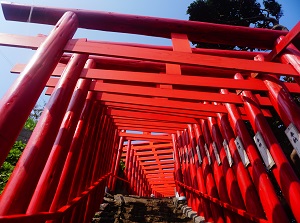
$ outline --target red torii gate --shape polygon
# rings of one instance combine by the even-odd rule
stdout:
[[[31,37],[18,35],[0,34],[0,45],[36,49],[36,53],[27,65],[17,64],[11,72],[22,73],[0,102],[0,128],[1,160],[2,164],[44,87],[48,87],[47,92],[51,97],[0,199],[0,222],[38,222],[50,220],[57,222],[89,222],[102,200],[105,186],[114,189],[121,158],[125,159],[125,173],[131,193],[146,196],[153,193],[157,196],[173,196],[175,187],[180,196],[186,196],[189,205],[207,221],[224,222],[248,221],[261,222],[288,222],[287,213],[277,195],[266,169],[273,174],[296,220],[300,221],[298,209],[300,202],[300,183],[265,118],[273,116],[269,109],[275,109],[287,129],[286,133],[295,149],[299,151],[300,110],[291,97],[292,93],[300,94],[299,80],[300,70],[299,62],[300,22],[289,32],[166,19],[92,11],[50,8],[2,3],[5,19],[56,25],[48,37]],[[168,47],[71,39],[77,28],[83,28],[170,38],[174,46]],[[209,49],[191,49],[188,41],[196,41],[271,49],[270,53],[247,52]],[[255,133],[253,141],[243,121],[248,119]],[[294,77],[296,83],[284,83],[278,78],[283,75]],[[139,134],[125,130],[137,130]],[[127,139],[127,146],[122,145]]]

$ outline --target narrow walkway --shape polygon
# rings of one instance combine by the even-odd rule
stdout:
[[[181,222],[192,223],[193,221],[189,218],[185,217],[180,209],[176,209],[171,198],[146,198],[135,196],[124,196],[119,194],[114,196],[104,198],[104,202],[105,203],[101,204],[99,212],[96,213],[94,218],[92,222],[97,223],[103,222],[110,223],[121,223],[144,222],[154,222],[158,223]]]

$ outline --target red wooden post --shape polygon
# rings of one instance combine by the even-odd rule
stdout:
[[[130,154],[131,152],[131,140],[128,140],[127,143],[127,148],[125,161],[125,165],[124,174],[126,179],[129,180],[128,176],[129,174],[129,167],[131,160]],[[127,182],[125,187],[129,194],[130,187],[129,189],[129,185]]]
[[[118,152],[118,148],[115,148],[114,144],[112,149],[113,153],[113,157],[111,165],[111,170],[112,174],[109,178],[108,185],[109,190],[112,190],[112,182],[114,177],[113,176],[114,171],[117,157]]]
[[[188,172],[190,184],[191,187],[195,189],[198,189],[196,174],[196,169],[194,159],[194,154],[192,150],[191,143],[191,142],[189,139],[189,135],[186,128],[184,131],[182,137],[184,145],[187,147],[188,154],[187,152],[188,169],[189,171]],[[201,216],[203,216],[203,210],[202,205],[199,198],[194,194],[193,193],[192,200],[192,206],[191,206],[194,211],[198,211],[199,208]]]
[[[179,157],[178,146],[177,138],[175,134],[172,134],[172,143],[173,147],[174,161],[174,176],[175,180],[179,181],[179,182],[183,183],[183,177],[181,168],[180,155]],[[181,186],[177,184],[176,185],[176,192],[177,192],[180,199],[185,199],[185,195],[184,188]]]
[[[96,147],[98,138],[99,131],[103,128],[103,121],[104,111],[103,107],[99,104],[100,110],[100,112],[98,116],[96,116],[94,131],[93,132],[87,146],[87,152],[86,159],[82,168],[80,183],[75,194],[73,195],[78,196],[90,186],[89,183],[89,176],[91,169],[94,165],[94,156],[95,152],[98,148]],[[87,212],[89,205],[88,206],[89,198],[91,196],[87,196],[82,203],[75,208],[74,207],[70,222],[78,221],[79,222],[83,222],[84,220],[85,213]]]
[[[133,151],[133,158],[131,172],[131,177],[130,182],[131,190],[132,194],[135,194],[136,190],[135,189],[135,173],[137,158],[136,160],[136,156]]]
[[[223,145],[222,146],[223,139],[220,132],[216,119],[212,117],[208,117],[208,120],[209,126],[213,140],[215,144],[214,153],[215,156],[219,156],[221,162],[220,166],[221,165],[223,169],[223,175],[225,176],[227,189],[230,201],[234,206],[245,210],[245,206],[242,197],[238,183],[232,168],[230,168]],[[248,188],[245,188],[246,192]],[[242,182],[240,182],[241,186]]]
[[[267,74],[261,76],[265,84],[269,91],[268,92],[270,100],[273,106],[280,117],[284,124],[288,128],[292,128],[290,127],[296,128],[299,132],[300,128],[300,118],[299,116],[300,112],[300,108],[295,102],[289,92],[287,88],[275,75]],[[284,63],[292,64],[295,69],[299,72],[299,77],[294,79],[299,85],[300,83],[300,51],[291,44],[286,51],[287,51],[280,56],[281,61]],[[261,55],[255,56],[255,60],[264,61],[264,57]],[[293,141],[289,138],[291,142],[294,147],[294,152],[300,156],[299,149],[295,151],[295,146]]]
[[[133,164],[134,150],[135,149],[131,148],[130,153],[129,162],[128,160],[129,164],[128,165],[127,176],[128,182],[129,180],[128,187],[129,189],[128,190],[129,194],[133,192],[130,191],[132,191],[132,187],[131,183],[132,173]]]
[[[260,218],[264,218],[265,216],[262,208],[261,203],[256,190],[252,182],[248,172],[241,160],[234,142],[234,134],[231,128],[228,120],[228,116],[224,114],[218,113],[219,123],[225,140],[225,146],[230,146],[227,148],[233,152],[226,151],[230,153],[225,155],[232,157],[233,162],[232,167],[235,172],[237,179],[243,198],[247,211],[252,214]],[[229,158],[225,157],[228,163]],[[228,149],[223,146],[223,150]],[[223,143],[224,145],[224,140]]]
[[[125,166],[124,173],[126,177],[128,175],[128,171],[130,159],[131,145],[131,140],[128,140],[127,143],[127,149],[126,153]]]
[[[141,171],[142,171],[140,164],[138,170],[138,171],[137,175],[138,173],[137,180],[138,178],[138,183],[137,186],[138,184],[137,188],[138,196],[141,196],[142,184],[142,175]]]
[[[198,188],[202,193],[206,194],[207,192],[206,188],[205,187],[205,182],[203,176],[202,168],[203,156],[201,156],[199,145],[198,145],[195,133],[194,128],[191,124],[188,124],[188,128],[190,139],[192,146],[195,161],[196,173],[196,178]],[[212,216],[210,209],[209,202],[201,197],[200,197],[202,205],[203,210],[203,214],[205,214],[201,216],[204,216],[207,222],[213,221]],[[196,212],[201,213],[201,209]]]
[[[58,83],[37,125],[34,130],[32,135],[7,185],[1,196],[0,201],[1,207],[0,214],[24,213],[26,210],[45,164],[53,144],[70,99],[78,78],[87,58],[87,55],[77,55],[73,56]],[[21,200],[17,199],[22,196]]]
[[[82,146],[84,139],[85,132],[88,131],[87,126],[92,113],[92,106],[93,100],[95,95],[91,92],[89,92],[87,97],[85,103],[80,119],[78,123],[68,155],[64,167],[53,201],[51,205],[50,211],[54,212],[60,207],[66,204],[67,202],[70,190],[75,173],[77,163],[80,162],[80,154]]]
[[[64,48],[69,39],[73,36],[76,31],[78,23],[76,15],[72,12],[68,12],[63,15],[49,35],[40,46],[24,70],[0,101],[0,136],[1,134],[0,143],[1,147],[0,160],[0,165],[1,167],[15,141],[24,124],[45,86],[49,78],[63,53]],[[3,207],[1,213],[5,213],[5,207],[1,205]]]
[[[210,134],[208,125],[207,120],[202,119],[201,121],[201,125],[203,133],[204,138],[206,143],[207,149],[206,151],[207,155],[209,154],[211,160],[211,164],[213,171],[215,183],[217,188],[220,199],[221,200],[227,203],[230,203],[229,197],[227,191],[225,180],[221,167],[219,165],[213,150],[211,135]],[[224,212],[224,216],[226,220],[226,222],[233,222],[236,220],[234,215],[227,210],[225,208]]]
[[[107,157],[106,155],[106,151],[111,148],[112,135],[113,133],[112,129],[112,124],[109,119],[107,115],[104,116],[102,132],[101,130],[99,140],[98,146],[98,150],[96,156],[97,157],[93,168],[92,180],[90,184],[91,185],[95,183],[101,176],[105,175],[102,170],[103,170],[104,166],[104,162]],[[89,195],[89,200],[88,198],[87,206],[84,218],[84,222],[88,223],[89,222],[91,221],[94,214],[97,210],[103,197],[105,184],[101,183],[101,185],[99,185],[98,189]]]
[[[300,75],[300,53],[299,49],[298,49],[293,45],[295,44],[289,44],[282,53],[278,56],[280,60],[282,63],[291,64],[296,70]],[[277,45],[278,44],[285,38],[284,36],[280,36],[276,41]],[[299,21],[297,25],[299,29]],[[300,79],[296,80],[299,84],[299,80]]]
[[[90,86],[91,80],[85,79],[86,80],[80,79],[78,81],[69,105],[66,113],[57,136],[48,159],[40,178],[26,213],[34,213],[44,211],[48,211],[52,202],[59,180],[72,140],[79,117],[84,104],[84,101],[87,95],[88,90]]]
[[[104,173],[103,172],[103,168],[99,168],[102,166],[103,158],[106,158],[106,149],[110,146],[110,142],[111,138],[112,124],[108,116],[109,115],[104,114],[103,117],[102,123],[102,127],[98,136],[98,141],[97,145],[98,149],[95,154],[94,154],[96,158],[93,167],[92,165],[92,170],[91,179],[89,183],[90,185],[97,181],[100,176],[106,174]]]
[[[139,163],[138,158],[137,154],[135,155],[136,159],[134,167],[134,176],[133,174],[134,178],[133,176],[134,182],[134,187],[133,185],[134,189],[135,195],[138,195],[138,179]]]
[[[75,173],[76,173],[73,180],[72,185],[68,199],[68,203],[73,199],[80,194],[85,186],[84,175],[87,174],[86,171],[87,167],[87,163],[90,162],[90,155],[92,152],[92,145],[91,147],[93,137],[95,136],[97,129],[96,127],[99,123],[99,117],[101,116],[102,112],[103,109],[99,106],[99,104],[96,100],[93,105],[94,107],[88,128],[88,131],[85,132],[85,140],[83,144],[82,145],[82,152],[80,156],[80,162],[77,164]],[[77,210],[80,210],[85,202],[84,200],[82,203],[73,210],[73,212],[69,214],[65,217],[66,221],[66,222],[70,222],[72,218],[72,213],[81,213]],[[96,121],[95,119],[94,117],[96,117]]]
[[[275,190],[269,178],[264,165],[260,156],[257,151],[256,147],[254,146],[253,141],[249,134],[242,118],[236,106],[228,103],[224,104],[228,110],[229,117],[230,123],[237,136],[239,136],[244,145],[246,151],[251,164],[247,167],[258,193],[265,212],[268,220],[271,222],[288,222],[288,219],[280,201],[279,201]],[[229,139],[228,137],[228,144],[233,146],[229,147],[235,164],[238,165],[240,157],[234,148],[235,146],[233,138]],[[220,124],[226,128],[226,134],[229,136],[228,123],[227,125],[223,116]],[[228,94],[227,90],[222,89],[221,92],[223,94]]]
[[[271,169],[288,203],[291,208],[294,215],[297,221],[300,221],[300,214],[298,208],[300,205],[300,200],[298,199],[300,196],[300,182],[293,169],[290,165],[281,148],[271,129],[259,108],[259,106],[256,102],[256,98],[248,91],[243,91],[242,93],[245,109],[247,113],[254,131],[262,133],[262,136],[273,158],[276,165],[273,167]],[[241,74],[236,74],[235,77],[237,79],[241,79],[243,78]]]
[[[184,147],[184,144],[182,136],[183,131],[177,131],[177,141],[179,148],[180,159],[181,163],[181,167],[183,179],[183,181],[186,185],[190,186],[190,184],[187,171],[188,171],[187,162],[187,154],[186,147]],[[191,196],[190,192],[186,191],[185,192],[185,193],[188,205],[191,206]]]
[[[118,175],[119,168],[120,166],[120,162],[123,150],[123,147],[124,137],[121,136],[119,140],[119,144],[117,154],[116,161],[114,167],[113,175],[116,176]],[[114,191],[115,191],[116,181],[117,178],[115,177],[112,178],[112,183],[111,190]]]

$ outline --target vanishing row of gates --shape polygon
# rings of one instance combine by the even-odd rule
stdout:
[[[4,34],[0,34],[0,45],[29,48],[37,51],[27,65],[18,64],[12,68],[12,72],[21,74],[0,102],[0,163],[2,164],[44,88],[48,86],[46,94],[51,96],[23,153],[0,198],[0,222],[89,222],[102,201],[105,186],[114,191],[121,161],[125,161],[125,182],[130,193],[145,196],[174,196],[175,187],[178,196],[185,196],[189,205],[208,222],[288,222],[294,219],[300,223],[300,184],[298,170],[286,155],[286,151],[293,150],[293,154],[300,154],[300,110],[293,98],[300,93],[299,79],[300,71],[300,22],[290,32],[166,19],[92,11],[51,8],[2,3],[5,18],[9,20],[55,25],[50,35],[34,37]],[[95,41],[84,39],[71,39],[78,28],[146,35],[172,39],[172,47]],[[189,41],[205,42],[264,49],[270,52],[254,52],[191,48]],[[282,121],[291,144],[280,145],[267,120],[277,115]],[[294,81],[289,83],[281,81],[281,76],[292,77]]]

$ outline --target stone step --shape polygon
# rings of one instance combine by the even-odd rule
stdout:
[[[92,222],[96,223],[105,222],[123,223],[144,222],[166,223],[169,222],[185,222],[189,223],[194,221],[183,214],[183,210],[176,208],[171,198],[148,198],[136,196],[124,196],[118,194],[113,197],[109,196],[104,198],[104,203],[100,207],[99,212],[96,213],[94,218]]]

